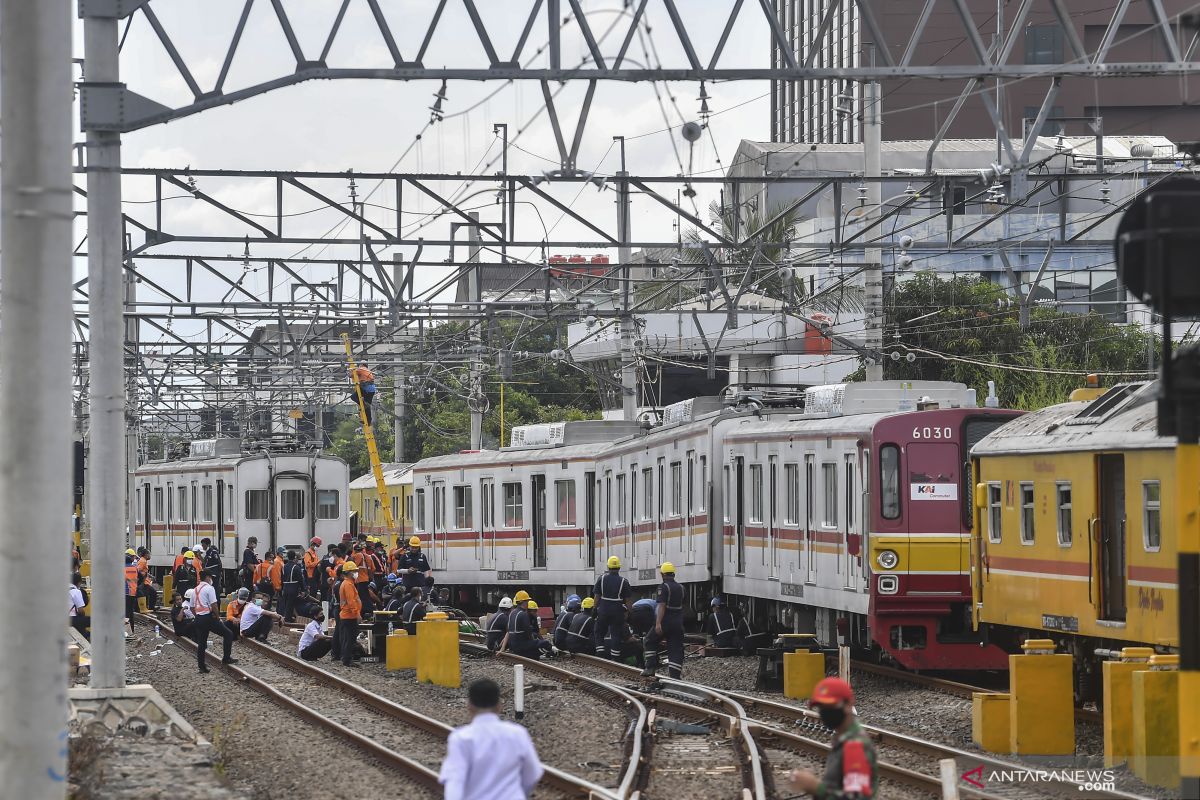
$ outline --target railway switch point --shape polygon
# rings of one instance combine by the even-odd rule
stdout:
[[[1119,661],[1105,661],[1102,665],[1103,695],[1103,709],[1104,761],[1105,767],[1112,767],[1126,762],[1132,753],[1132,722],[1133,718],[1132,679],[1133,672],[1147,669],[1147,664],[1154,651],[1147,647],[1128,647],[1122,649]]]
[[[1010,656],[1010,752],[1019,755],[1072,755],[1075,751],[1075,725],[1073,679],[1073,657],[1069,654],[1055,654],[1052,640],[1028,640],[1022,646],[1024,654]]]
[[[972,694],[972,739],[975,744],[987,752],[1007,754],[1011,752],[1011,697],[1010,693],[976,692]]]
[[[800,650],[783,654],[783,695],[790,699],[805,700],[810,697],[816,684],[825,677],[825,654],[818,652]]]
[[[461,686],[459,639],[459,627],[457,621],[447,620],[425,620],[417,623],[417,632],[416,677],[419,682],[428,682],[436,685],[455,688]]]
[[[388,635],[386,639],[386,652],[385,659],[387,671],[393,671],[403,669],[417,669],[417,651],[418,637],[408,635],[406,631],[400,631]]]
[[[1129,760],[1131,771],[1147,783],[1161,787],[1174,788],[1180,785],[1179,739],[1179,655],[1173,654],[1152,656],[1148,667],[1132,673],[1132,750]]]

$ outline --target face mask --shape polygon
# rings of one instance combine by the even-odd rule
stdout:
[[[818,709],[819,716],[824,726],[832,730],[838,729],[846,719],[846,713],[844,709],[836,707],[822,707]]]
[[[257,599],[254,601],[255,605],[261,607],[262,605],[262,601],[261,599]]]

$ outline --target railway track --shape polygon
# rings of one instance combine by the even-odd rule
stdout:
[[[881,777],[910,789],[940,797],[939,761],[953,758],[962,771],[982,766],[984,774],[1029,772],[1031,768],[981,753],[970,752],[878,727],[864,724],[864,728],[876,743]],[[765,747],[806,755],[819,754],[823,757],[830,747],[823,740],[828,736],[815,713],[801,707],[731,691],[717,690],[691,683],[660,678],[657,682],[666,687],[674,687],[681,694],[694,693],[697,697],[718,696],[737,704],[746,711],[745,726]],[[1064,780],[1041,780],[1032,789],[1039,797],[1092,797],[1116,800],[1138,800],[1139,795],[1113,790],[1081,792],[1077,783]],[[572,669],[595,670],[640,680],[638,668],[577,653],[571,660]],[[959,797],[981,800],[1002,797],[1029,797],[1031,790],[1029,784],[982,791],[968,786],[959,786]],[[919,765],[915,770],[900,764]],[[821,739],[810,738],[806,733]]]
[[[998,690],[907,671],[869,662],[852,660],[851,665],[852,669],[894,679],[903,682],[928,688],[961,698],[971,699],[975,692],[994,693]],[[1095,710],[1075,708],[1075,720],[1098,724],[1103,724],[1103,713]]]
[[[240,639],[238,650],[243,654],[253,654],[254,665],[245,663],[224,665],[210,647],[206,654],[207,663],[225,671],[288,711],[292,712],[440,795],[437,770],[399,750],[419,750],[426,756],[425,762],[440,762],[451,727],[438,720],[387,700],[313,664],[252,640]],[[541,785],[556,795],[568,798],[595,798],[599,800],[619,800],[626,796],[545,764],[545,771]],[[259,657],[283,669],[284,675],[266,676]],[[189,652],[195,652],[196,643],[184,638],[173,638],[175,642]],[[142,615],[150,624],[163,624],[160,619]],[[344,697],[334,699],[329,696],[330,686]],[[371,718],[383,717],[387,724],[381,725]],[[633,777],[622,781],[622,785],[633,784]],[[363,714],[365,708],[375,713]],[[345,697],[352,702],[347,708]]]

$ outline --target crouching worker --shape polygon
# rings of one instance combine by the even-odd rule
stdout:
[[[298,646],[297,655],[305,661],[316,661],[330,653],[333,642],[332,638],[321,631],[325,620],[324,614],[318,609],[316,613],[305,627]]]
[[[240,635],[247,638],[253,638],[261,642],[267,642],[273,621],[282,623],[283,619],[281,615],[264,608],[264,598],[260,596],[255,598],[253,603],[246,605],[242,611],[239,627]]]
[[[593,597],[587,597],[581,601],[581,611],[572,617],[566,640],[566,651],[604,657],[607,651],[606,647],[595,640],[595,602]]]
[[[499,648],[506,633],[510,614],[514,601],[506,596],[501,598],[498,609],[486,622],[486,646],[491,651],[495,651]]]
[[[712,599],[711,603],[712,611],[706,622],[705,631],[713,636],[713,646],[721,648],[736,648],[740,645],[736,622],[731,611],[726,608],[722,597],[718,596]]]

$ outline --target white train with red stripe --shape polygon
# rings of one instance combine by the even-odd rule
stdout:
[[[248,537],[257,537],[259,555],[278,547],[303,550],[314,535],[328,542],[338,541],[348,528],[348,466],[342,459],[301,448],[293,441],[246,441],[237,438],[193,441],[185,457],[145,463],[135,471],[134,518],[132,547],[148,547],[153,567],[170,567],[180,551],[208,537],[219,547],[225,569],[235,569]]]

